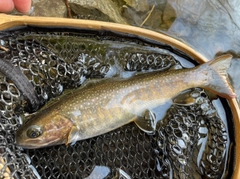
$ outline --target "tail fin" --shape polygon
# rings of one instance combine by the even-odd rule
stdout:
[[[208,66],[207,70],[209,71],[207,72],[208,78],[208,83],[205,87],[205,88],[216,93],[220,96],[228,99],[233,98],[236,96],[230,83],[228,79],[227,69],[230,67],[232,58],[232,55],[228,54],[224,55],[223,55],[211,61],[210,61],[203,65],[203,66],[207,65]]]

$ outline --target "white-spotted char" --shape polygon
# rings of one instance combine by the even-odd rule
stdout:
[[[173,70],[162,72],[156,72],[139,75],[126,79],[112,79],[104,80],[98,83],[82,87],[67,95],[63,95],[57,102],[42,110],[18,130],[16,134],[16,140],[18,145],[24,148],[37,148],[65,143],[66,144],[100,135],[113,130],[126,124],[134,121],[142,130],[149,133],[154,132],[154,123],[152,119],[154,116],[151,112],[152,109],[170,100],[186,89],[197,87],[201,87],[211,91],[222,97],[229,98],[234,98],[235,94],[229,84],[226,71],[230,66],[232,55],[224,55],[206,63],[190,69],[185,69]],[[147,112],[147,119],[143,116]]]

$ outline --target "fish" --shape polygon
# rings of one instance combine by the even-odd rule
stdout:
[[[199,87],[210,91],[224,98],[230,99],[236,96],[228,78],[227,69],[231,66],[232,55],[226,54],[193,68],[163,71],[159,72],[152,72],[136,75],[132,77],[123,79],[117,78],[112,78],[84,85],[68,94],[60,96],[57,101],[52,103],[47,107],[41,110],[17,130],[16,135],[16,141],[17,145],[23,148],[32,149],[45,147],[62,144],[73,144],[77,141],[94,137],[111,131],[131,122],[135,122],[138,127],[145,132],[151,134],[155,133],[156,121],[153,109],[161,105],[174,98],[183,91],[192,88]]]

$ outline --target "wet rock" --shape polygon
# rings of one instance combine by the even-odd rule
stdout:
[[[40,16],[57,17],[66,17],[66,6],[64,2],[65,1],[55,1],[43,0],[39,1],[35,0],[34,2],[33,0],[33,5],[34,9],[33,13],[30,15],[35,16]]]
[[[134,11],[140,11],[144,12],[145,11],[149,11],[150,9],[150,5],[149,0],[124,0],[128,6],[129,6],[134,9],[136,10]]]
[[[176,17],[176,13],[172,6],[168,3],[167,3],[163,12],[162,18],[163,22],[161,25],[161,29],[164,30],[165,30],[169,29],[174,21],[175,21]]]
[[[161,26],[163,22],[162,20],[163,18],[163,10],[165,9],[166,3],[167,2],[163,1],[153,3],[149,2],[148,5],[143,8],[140,9],[137,5],[140,2],[134,1],[135,2],[130,1],[126,1],[127,3],[127,5],[123,5],[121,8],[122,16],[126,18],[131,25],[135,25],[143,27],[146,27],[157,30],[161,30]],[[132,2],[132,4],[129,3]]]
[[[97,0],[99,1],[91,0],[69,0],[69,4],[71,7],[74,6],[80,6],[84,8],[86,8],[93,11],[96,9],[108,16],[112,21],[123,24],[127,24],[126,20],[122,18],[119,12],[119,9],[113,1],[109,0]],[[82,13],[80,12],[79,12],[80,14]]]
[[[140,26],[142,24],[143,20],[139,14],[137,14],[135,10],[128,6],[124,5],[121,8],[121,15],[129,21],[127,22],[131,25],[135,25]]]
[[[106,15],[102,12],[97,9],[93,8],[86,8],[80,5],[74,3],[70,3],[72,4],[69,4],[72,12],[73,12],[73,17],[76,18],[74,17],[81,19],[85,19],[98,20],[105,21],[110,22],[108,21],[112,22],[113,21],[110,17]]]
[[[159,7],[160,6],[155,7],[157,6],[153,6],[151,12],[150,10],[146,17],[146,21],[144,25],[150,27],[154,29],[159,29],[159,28],[162,23],[162,14],[163,14],[161,10],[161,6]]]

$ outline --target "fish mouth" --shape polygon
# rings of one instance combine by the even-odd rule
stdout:
[[[54,145],[57,145],[64,144],[65,140],[60,139],[56,138],[55,140],[52,140],[48,142],[44,141],[46,142],[40,142],[43,140],[36,140],[38,139],[32,140],[34,139],[28,140],[30,139],[25,139],[24,141],[20,139],[16,138],[16,142],[17,146],[25,149],[35,149],[39,148],[50,147]]]

